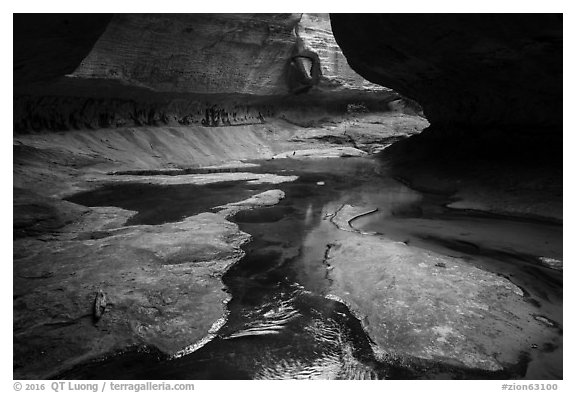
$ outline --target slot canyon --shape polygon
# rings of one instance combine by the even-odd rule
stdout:
[[[563,149],[562,96],[563,14],[303,14],[14,14],[13,93],[13,378],[23,379],[563,379]]]

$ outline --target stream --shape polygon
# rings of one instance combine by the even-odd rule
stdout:
[[[133,183],[107,186],[97,190],[73,196],[67,200],[87,206],[116,206],[139,212],[127,224],[158,224],[178,220],[229,202],[238,201],[269,189],[282,189],[287,196],[276,206],[240,212],[231,219],[254,239],[243,247],[247,255],[224,275],[223,280],[232,296],[227,321],[214,339],[193,353],[172,360],[150,348],[135,349],[77,366],[60,377],[68,379],[433,379],[482,379],[491,378],[562,379],[562,337],[560,332],[554,344],[520,359],[517,366],[498,373],[483,372],[423,360],[381,361],[375,356],[373,343],[363,329],[360,320],[343,303],[326,297],[331,284],[324,261],[327,248],[338,229],[327,217],[345,204],[377,208],[377,212],[353,219],[350,224],[357,230],[375,233],[408,245],[463,259],[479,268],[504,276],[521,288],[546,318],[562,326],[562,271],[549,268],[543,261],[562,261],[562,224],[446,208],[451,201],[448,196],[418,192],[389,176],[382,163],[372,158],[338,158],[334,159],[253,161],[261,166],[241,171],[300,176],[295,182],[256,185],[241,181],[217,183],[205,186],[188,185],[164,186]]]

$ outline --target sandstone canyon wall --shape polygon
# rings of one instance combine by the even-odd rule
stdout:
[[[420,103],[432,124],[436,126],[485,128],[491,126],[510,126],[559,127],[562,123],[562,14],[491,14],[487,15],[467,14],[331,14],[333,32],[351,67],[362,76],[373,82],[390,87]]]
[[[563,99],[563,57],[562,14],[331,14],[332,30],[350,66],[369,81],[390,87],[421,104],[430,126],[421,133],[391,146],[386,155],[396,174],[419,188],[456,194],[458,207],[561,218],[562,214]]]
[[[279,117],[305,124],[311,119],[318,119],[327,113],[345,113],[348,103],[360,103],[373,111],[387,111],[391,107],[414,112],[419,110],[417,105],[405,101],[392,90],[367,82],[348,66],[332,35],[328,16],[324,14],[124,14],[113,16],[102,30],[102,23],[87,24],[83,36],[98,37],[96,41],[84,38],[81,48],[94,44],[84,58],[75,58],[77,65],[72,71],[68,63],[60,67],[61,71],[33,79],[16,70],[14,126],[16,131],[84,129],[133,126],[186,125],[220,126],[261,123],[271,117]],[[43,57],[15,53],[16,63],[26,63],[28,68],[42,68]],[[60,27],[65,22],[55,19],[46,22],[33,32],[37,36],[43,35],[48,28]],[[55,41],[43,43],[46,48],[60,45]],[[97,21],[108,21],[103,15]]]

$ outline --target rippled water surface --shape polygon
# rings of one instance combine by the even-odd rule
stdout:
[[[111,187],[77,197],[76,202],[92,206],[112,205],[139,211],[133,222],[153,224],[180,219],[231,201],[240,200],[266,189],[279,188],[285,191],[287,197],[274,207],[241,212],[234,217],[241,229],[253,235],[253,241],[245,246],[246,257],[224,275],[224,281],[232,296],[228,319],[216,338],[195,352],[172,361],[153,351],[132,351],[80,366],[66,374],[65,378],[224,379],[311,379],[456,378],[505,378],[509,377],[562,378],[561,337],[557,348],[502,374],[486,374],[414,360],[409,362],[381,362],[376,359],[370,339],[362,329],[360,321],[341,303],[325,296],[330,285],[324,260],[327,247],[337,229],[327,218],[343,204],[377,206],[378,212],[352,221],[352,225],[360,230],[380,233],[392,239],[445,254],[466,258],[479,267],[507,276],[541,305],[543,312],[562,323],[562,273],[540,265],[538,257],[562,259],[562,225],[455,211],[444,207],[449,201],[446,196],[423,194],[409,188],[388,176],[382,165],[373,159],[342,158],[335,159],[300,161],[287,159],[262,162],[256,172],[299,175],[298,181],[276,185],[253,186],[243,182],[229,182],[215,186],[159,186],[125,185],[122,189]]]

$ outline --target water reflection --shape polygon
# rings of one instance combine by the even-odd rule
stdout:
[[[561,227],[459,214],[445,208],[446,197],[418,193],[384,174],[378,162],[368,159],[345,159],[312,161],[278,160],[264,162],[252,171],[299,175],[297,182],[263,187],[284,189],[287,197],[274,207],[242,212],[234,217],[241,229],[253,235],[253,241],[245,246],[247,256],[224,276],[223,280],[232,295],[227,322],[218,333],[218,337],[194,353],[172,361],[157,355],[131,352],[77,368],[64,377],[72,378],[244,379],[359,379],[451,377],[470,378],[479,377],[475,372],[414,361],[398,364],[377,362],[370,343],[359,322],[342,303],[326,298],[330,285],[325,262],[326,250],[336,238],[347,235],[330,222],[329,216],[344,204],[379,208],[377,213],[361,217],[352,222],[354,227],[383,234],[389,238],[425,248],[474,260],[480,267],[513,277],[524,288],[535,293],[544,312],[557,316],[561,322],[561,278],[551,272],[552,281],[542,285],[541,275],[526,268],[525,264],[512,262],[481,250],[501,250],[511,255],[526,254],[561,258]],[[160,190],[140,188],[134,193],[128,193],[118,202],[118,196],[107,194],[105,203],[119,203],[121,207],[140,212],[139,216],[153,223],[188,215],[197,196],[208,200],[218,193],[177,190],[174,199],[169,188]],[[244,193],[254,193],[241,182],[228,185],[226,198],[242,199]],[[542,361],[550,375],[558,368],[557,350],[554,358]],[[158,208],[167,197],[173,211],[168,217],[164,210]],[[478,246],[472,249],[455,247],[461,239]],[[529,264],[533,270],[539,267]]]

